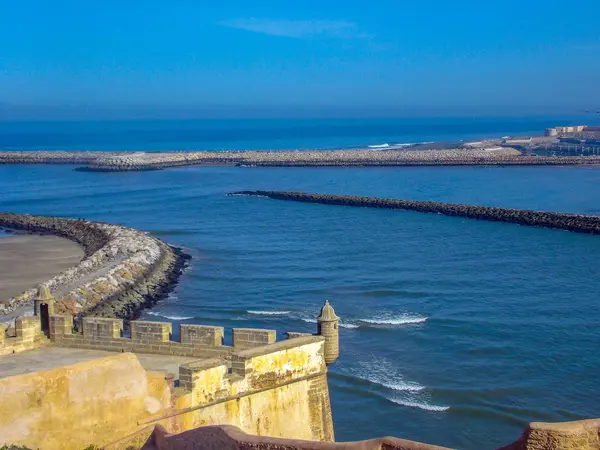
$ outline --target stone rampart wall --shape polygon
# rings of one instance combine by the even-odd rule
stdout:
[[[172,322],[134,321],[129,322],[131,337],[123,337],[123,320],[98,317],[83,317],[81,322],[82,332],[73,331],[73,317],[69,315],[50,315],[49,336],[53,344],[60,347],[79,348],[124,352],[146,353],[185,356],[204,358],[224,358],[231,359],[232,352],[257,347],[271,348],[270,344],[275,343],[276,334],[274,330],[239,328],[233,328],[232,346],[224,345],[224,328],[216,326],[180,324],[180,341],[172,341]]]
[[[179,276],[184,264],[184,256],[177,250],[170,247],[161,241],[139,231],[121,226],[83,220],[4,213],[0,213],[0,227],[55,234],[72,240],[83,246],[86,256],[78,265],[65,271],[42,284],[49,288],[56,296],[55,310],[60,313],[81,314],[91,313],[104,316],[131,318],[143,307],[152,303],[161,295],[166,292]],[[36,294],[37,289],[30,289],[10,299],[0,302],[0,316],[30,302]]]
[[[319,441],[333,441],[333,428],[324,354],[324,338],[317,336],[304,336],[275,343],[242,349],[209,345],[213,337],[221,334],[217,326],[202,344],[180,342],[161,349],[170,330],[170,324],[146,322],[132,322],[132,339],[118,337],[118,319],[84,318],[84,334],[81,339],[69,340],[69,316],[50,316],[55,319],[52,323],[51,335],[58,346],[61,341],[57,324],[62,326],[68,345],[85,349],[90,341],[97,348],[116,351],[114,356],[49,370],[0,379],[0,403],[12,406],[0,412],[0,446],[3,442],[51,449],[64,448],[68,449],[83,448],[90,444],[103,445],[114,443],[114,448],[148,435],[148,427],[160,424],[173,433],[184,431],[206,424],[234,424],[247,432],[263,436],[309,439]],[[172,375],[145,373],[134,355],[127,351],[160,353],[172,355],[214,357],[181,365],[179,369],[179,387],[173,387]],[[269,330],[254,330],[258,334],[269,335]]]
[[[585,215],[504,208],[445,203],[426,201],[413,201],[383,198],[337,195],[329,195],[294,192],[260,191],[240,191],[231,195],[245,195],[267,197],[274,199],[344,206],[352,206],[408,210],[420,212],[433,213],[483,220],[514,223],[522,225],[555,228],[581,233],[600,234],[600,216]]]
[[[179,421],[182,430],[213,424],[233,424],[250,433],[262,436],[291,437],[321,441],[333,441],[333,429],[324,355],[324,338],[317,336],[304,336],[285,341],[233,352],[230,367],[225,361],[217,359],[194,362],[180,366],[180,388],[185,394],[177,398],[177,409],[180,413]]]

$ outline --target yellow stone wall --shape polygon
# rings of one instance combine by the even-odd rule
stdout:
[[[320,337],[309,336],[297,338],[263,347],[238,352],[233,355],[232,370],[230,375],[224,362],[219,360],[204,361],[183,366],[180,370],[180,382],[182,387],[178,390],[177,410],[195,409],[179,416],[178,423],[182,431],[204,425],[223,424],[235,425],[247,432],[255,435],[326,441],[333,441],[333,430],[324,356],[324,340]]]
[[[0,356],[16,353],[40,347],[47,344],[47,340],[41,331],[41,325],[38,317],[18,317],[15,321],[15,336],[7,336],[3,327],[0,323]]]
[[[5,443],[16,444],[47,450],[79,450],[91,444],[104,445],[123,437],[141,428],[137,423],[159,414],[164,415],[170,413],[172,400],[171,391],[164,375],[146,372],[133,354],[122,354],[44,371],[31,373],[0,379],[0,446]]]

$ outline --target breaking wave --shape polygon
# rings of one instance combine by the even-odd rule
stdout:
[[[345,383],[353,383],[354,387],[401,406],[412,407],[434,412],[440,412],[448,410],[450,406],[432,404],[426,387],[416,382],[405,379],[399,365],[386,358],[380,357],[369,357],[368,359],[355,361],[351,366],[339,367],[337,372],[332,372],[332,376],[339,378]]]
[[[147,314],[158,317],[161,317],[166,319],[178,321],[185,320],[193,319],[195,317],[191,316],[187,316],[171,315],[160,313],[152,311],[147,311]]]
[[[389,398],[385,397],[391,402],[403,406],[408,407],[412,407],[417,408],[428,411],[439,412],[447,411],[451,407],[445,406],[436,405],[425,402],[416,401],[393,398]]]
[[[376,325],[394,325],[417,324],[426,322],[428,318],[423,316],[410,314],[403,314],[398,316],[394,316],[390,314],[386,314],[384,315],[376,316],[372,318],[363,319],[359,319],[359,321],[367,324]]]
[[[300,319],[305,322],[310,323],[317,323],[317,320],[313,318],[301,317]]]
[[[423,323],[427,321],[429,317],[413,314],[406,313],[398,315],[388,314],[383,314],[368,318],[358,318],[342,319],[340,322],[340,327],[348,329],[355,329],[363,327],[384,326],[395,326],[417,324]],[[306,315],[302,315],[296,318],[308,323],[317,323],[316,319]]]
[[[388,360],[384,358],[374,358],[369,361],[359,361],[359,367],[351,369],[349,372],[350,375],[361,380],[396,391],[419,392],[424,390],[426,387],[414,382],[404,380],[403,375],[399,372],[398,367],[393,364]]]
[[[382,148],[386,148],[390,146],[390,144],[388,143],[383,143],[385,144],[370,145],[367,147],[374,149]]]
[[[257,315],[278,316],[289,315],[291,311],[275,311],[255,310],[249,310],[245,312],[249,313],[247,314]]]

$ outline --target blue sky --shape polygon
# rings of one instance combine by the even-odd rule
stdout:
[[[292,111],[302,115],[409,115],[415,113],[465,112],[487,114],[516,111],[567,112],[600,108],[600,0],[560,2],[551,0],[489,1],[456,0],[304,1],[299,2],[271,1],[128,1],[0,0],[0,115],[31,116],[166,117],[285,114]]]

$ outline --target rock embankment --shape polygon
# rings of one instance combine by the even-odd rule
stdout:
[[[110,155],[122,154],[121,153],[107,152],[70,151],[69,151],[4,151],[0,153],[0,164],[87,164],[102,156],[107,157]]]
[[[177,281],[189,256],[140,231],[117,225],[81,220],[7,213],[0,213],[0,227],[53,234],[78,242],[84,248],[85,257],[79,264],[65,271],[42,284],[48,287],[56,299],[55,311],[60,313],[128,318],[135,318],[141,309],[151,305],[168,292]],[[36,294],[37,289],[30,289],[6,301],[0,301],[0,317],[30,302]]]
[[[48,163],[53,164],[85,164],[76,170],[109,172],[154,170],[191,165],[229,165],[279,167],[300,167],[394,166],[485,165],[563,165],[600,164],[600,156],[525,156],[515,149],[498,147],[490,148],[418,149],[364,150],[314,150],[292,151],[245,151],[157,152],[0,152],[0,164]]]
[[[295,192],[261,191],[240,191],[229,195],[242,195],[266,197],[274,199],[332,205],[365,207],[408,210],[429,213],[435,213],[481,220],[507,222],[521,225],[561,229],[581,233],[600,234],[600,216],[585,215],[494,207],[457,204],[427,201],[414,201],[384,198],[338,195],[330,195]]]

